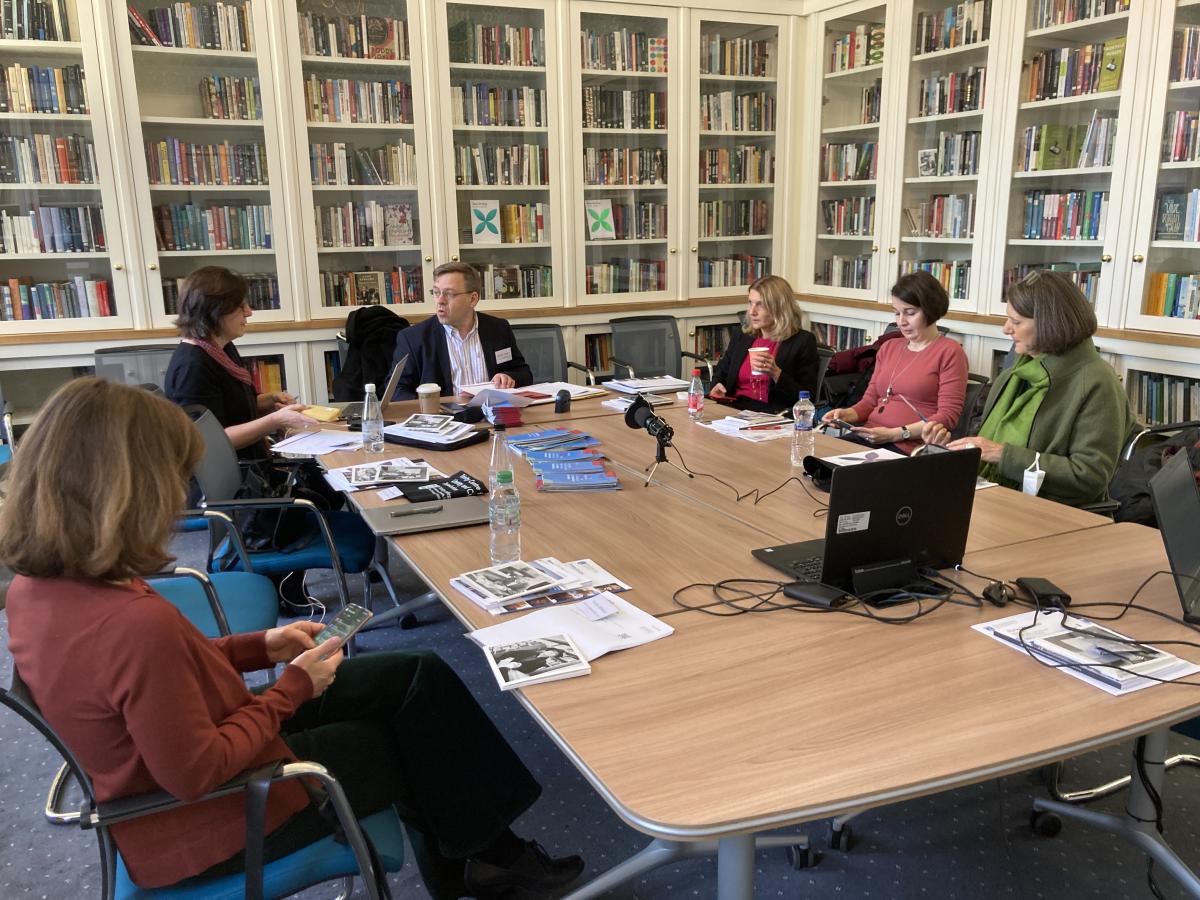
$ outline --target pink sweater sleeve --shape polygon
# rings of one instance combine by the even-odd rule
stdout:
[[[938,422],[951,431],[957,425],[962,413],[965,400],[968,370],[968,364],[965,352],[956,341],[948,338],[939,342],[939,346],[934,348],[938,353],[937,361],[938,381],[937,410],[927,418],[931,422]]]

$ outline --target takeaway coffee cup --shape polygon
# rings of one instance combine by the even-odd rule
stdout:
[[[416,390],[420,413],[428,414],[438,414],[440,407],[441,386],[435,383],[426,383],[418,386]]]

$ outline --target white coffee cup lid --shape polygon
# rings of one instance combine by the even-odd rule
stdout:
[[[418,386],[416,390],[417,394],[440,394],[441,389],[439,384],[433,383],[425,383]]]

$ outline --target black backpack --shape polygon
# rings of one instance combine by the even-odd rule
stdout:
[[[333,382],[333,400],[338,401],[361,400],[365,383],[375,383],[380,391],[387,381],[392,367],[397,334],[409,325],[408,321],[394,313],[387,306],[365,306],[352,311],[346,321],[346,338],[349,346],[345,362]]]

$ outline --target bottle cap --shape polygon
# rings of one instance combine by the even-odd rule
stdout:
[[[810,399],[810,391],[799,391],[799,400],[805,400]]]
[[[367,383],[363,386],[365,391],[374,393],[375,389],[375,383]]]
[[[509,470],[499,470],[496,475],[497,483],[502,484],[511,484],[513,481],[513,473]]]
[[[693,376],[698,376],[702,373],[701,372],[700,368],[696,367],[698,368],[693,368],[692,373]]]
[[[506,429],[506,425],[503,423],[494,423],[493,428],[494,432],[504,432]]]

